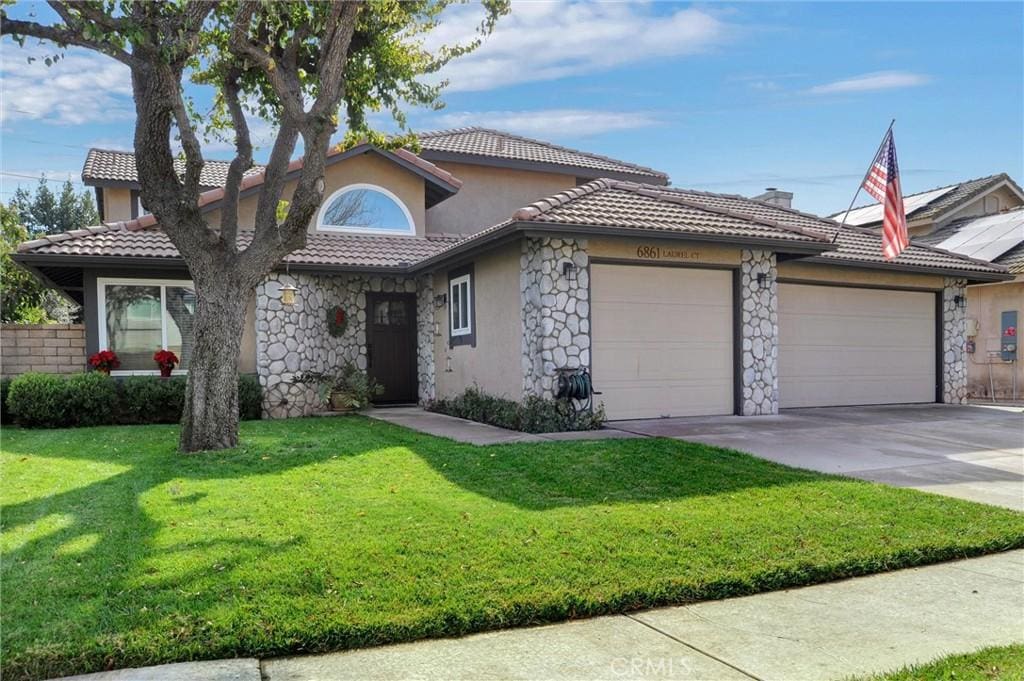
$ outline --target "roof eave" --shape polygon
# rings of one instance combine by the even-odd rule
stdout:
[[[942,267],[895,263],[885,263],[868,261],[848,260],[818,256],[812,256],[801,259],[801,262],[818,263],[835,266],[887,271],[896,271],[964,278],[971,282],[986,282],[1007,281],[1013,278],[1012,274],[1000,272],[982,272],[971,270],[962,270],[950,267]]]
[[[411,272],[434,268],[472,252],[491,247],[511,236],[546,236],[553,233],[586,236],[614,236],[682,241],[694,241],[770,248],[776,252],[797,254],[802,256],[818,254],[836,249],[835,245],[828,243],[795,242],[766,238],[700,234],[696,233],[626,227],[526,221],[516,221],[486,233],[483,237],[468,239],[434,256],[429,257],[412,265]]]
[[[468,153],[422,149],[417,155],[431,162],[450,162],[518,170],[539,171],[569,175],[580,178],[589,179],[606,178],[629,181],[638,181],[665,186],[669,184],[668,176],[661,173],[649,173],[639,170],[635,172],[615,171],[585,168],[576,166],[538,161],[511,159]]]

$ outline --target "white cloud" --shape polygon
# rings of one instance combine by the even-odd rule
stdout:
[[[609,132],[655,126],[662,123],[656,115],[644,112],[622,112],[575,109],[549,109],[551,110],[513,111],[456,112],[443,114],[436,119],[441,127],[481,126],[506,130],[528,136],[552,137],[568,135],[585,136]]]
[[[812,87],[808,91],[813,94],[843,94],[907,88],[924,85],[932,80],[928,75],[901,71],[884,71],[865,74],[850,78]]]
[[[705,10],[687,7],[668,14],[657,14],[650,3],[613,2],[609,3],[538,1],[513,3],[511,14],[501,19],[479,49],[448,64],[439,74],[450,81],[449,91],[482,91],[519,83],[544,81],[602,71],[612,67],[659,58],[703,53],[727,40],[733,29]],[[471,40],[482,16],[482,10],[477,4],[452,6],[443,17],[439,26],[428,35],[425,45],[434,50],[441,44],[464,43]]]
[[[70,48],[65,51],[65,56],[48,68],[43,58],[59,53],[58,49],[48,45],[38,45],[20,48],[6,41],[3,46],[3,58],[0,64],[0,91],[3,101],[0,116],[1,121],[36,120],[66,125],[78,125],[90,122],[133,119],[134,115],[131,93],[130,73],[126,66],[110,58],[83,50]]]

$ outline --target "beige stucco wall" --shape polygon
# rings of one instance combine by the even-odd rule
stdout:
[[[438,164],[461,180],[463,184],[458,193],[426,211],[427,231],[433,233],[472,233],[507,219],[520,208],[540,199],[576,185],[576,177],[568,175],[444,162]]]
[[[111,187],[103,187],[103,192],[104,214],[101,219],[105,222],[124,221],[132,220],[131,209],[131,190],[127,188]]]
[[[943,277],[938,275],[921,274],[901,272],[889,272],[841,266],[832,266],[794,261],[789,261],[778,264],[778,278],[787,280],[812,283],[817,282],[872,286],[887,286],[905,288],[917,288],[931,290],[940,290],[943,286]]]
[[[993,197],[998,198],[999,204],[996,213],[1011,208],[1019,207],[1022,203],[1018,196],[1008,188],[1004,186],[987,193],[968,204],[951,216],[952,220],[975,216],[981,216],[993,213],[991,202]],[[986,199],[990,201],[986,207]]]
[[[240,354],[238,364],[238,368],[241,373],[256,373],[256,343],[255,294],[247,305],[244,329],[240,347]]]
[[[665,264],[673,263],[691,265],[740,266],[740,248],[699,242],[656,239],[603,238],[595,239],[587,239],[587,252],[591,259],[634,261],[638,263]]]
[[[412,216],[418,235],[423,235],[425,231],[424,182],[423,178],[401,167],[376,153],[364,153],[327,166],[325,173],[325,200],[337,190],[354,183],[365,183],[381,186],[396,195],[405,205]],[[258,192],[242,199],[239,204],[239,228],[244,229],[253,229],[259,196]],[[294,180],[286,185],[282,196],[283,200],[290,200],[298,181]],[[208,213],[207,221],[211,224],[219,224],[220,209]],[[315,216],[310,226],[311,231],[315,230],[316,220]]]
[[[522,337],[520,287],[520,266],[521,244],[516,242],[481,255],[473,262],[474,278],[476,347],[465,345],[449,347],[449,307],[435,310],[439,333],[435,335],[436,391],[438,397],[450,397],[475,384],[487,393],[519,400],[522,393],[521,349]],[[448,293],[448,270],[434,272],[435,293]]]
[[[968,357],[968,392],[973,397],[991,397],[988,362],[992,362],[991,371],[996,398],[1011,398],[1014,373],[1016,374],[1018,400],[1024,395],[1024,368],[1020,360],[1024,356],[1018,348],[1018,363],[1012,364],[1003,362],[999,359],[989,359],[988,351],[999,350],[1001,342],[1001,311],[1017,310],[1019,325],[1024,321],[1024,276],[1018,276],[1015,281],[996,284],[975,285],[967,287],[967,318],[977,320],[979,333],[975,338],[976,352]]]

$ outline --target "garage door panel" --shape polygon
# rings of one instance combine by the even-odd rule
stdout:
[[[732,301],[732,276],[730,271],[594,264],[591,278],[593,351],[592,360],[595,388],[604,394],[600,397],[610,419],[621,419],[733,413]]]
[[[781,407],[832,406],[935,401],[935,298],[933,293],[785,284],[779,284],[779,390]]]

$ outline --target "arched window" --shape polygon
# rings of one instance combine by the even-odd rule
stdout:
[[[415,234],[415,225],[410,212],[399,198],[385,188],[370,184],[359,183],[346,186],[331,194],[324,202],[318,215],[317,228],[324,231],[338,231],[406,235]]]

